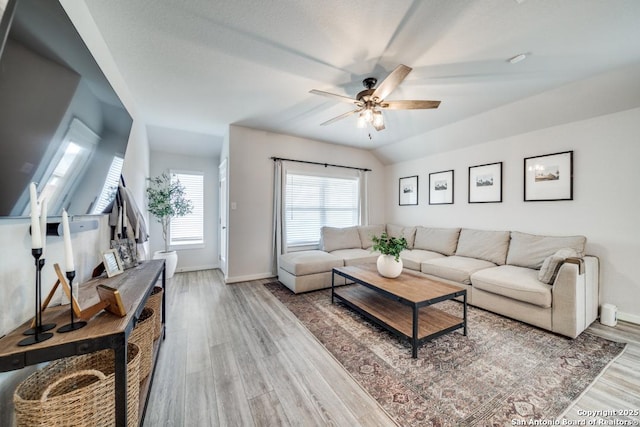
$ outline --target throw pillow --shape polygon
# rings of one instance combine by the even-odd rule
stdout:
[[[576,250],[572,248],[564,248],[557,251],[552,255],[548,256],[544,261],[538,275],[538,280],[547,284],[553,284],[560,268],[563,262],[568,258],[579,256]]]
[[[340,249],[344,249],[361,248],[361,242],[357,227],[336,228],[323,226],[321,229],[320,249],[326,252],[331,252]]]
[[[388,224],[387,227],[387,233],[389,236],[398,238],[405,237],[409,249],[413,249],[416,230],[416,227],[406,227],[398,225]]]
[[[364,249],[370,249],[373,245],[372,236],[380,237],[385,231],[385,224],[381,225],[377,225],[359,226],[358,229],[359,234],[363,250]]]

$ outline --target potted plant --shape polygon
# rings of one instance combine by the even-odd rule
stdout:
[[[160,259],[164,258],[166,261],[166,277],[171,278],[175,271],[177,264],[177,255],[176,251],[170,251],[168,237],[169,225],[174,218],[184,216],[192,212],[193,208],[192,202],[186,198],[185,187],[177,180],[172,180],[172,178],[166,171],[154,178],[148,178],[150,186],[146,189],[148,210],[156,219],[161,224],[164,243],[164,251],[156,251],[154,254],[154,259]]]
[[[377,261],[377,268],[379,273],[383,276],[389,278],[396,278],[401,274],[403,267],[402,259],[400,257],[401,252],[408,247],[407,240],[403,237],[399,238],[389,236],[385,231],[379,236],[372,236],[372,240],[374,243],[372,249],[381,253]]]

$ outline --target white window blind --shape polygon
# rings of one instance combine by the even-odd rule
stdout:
[[[98,214],[103,213],[105,209],[114,199],[118,189],[119,182],[124,160],[122,157],[114,156],[113,160],[110,167],[101,193],[91,213],[94,214]]]
[[[203,183],[204,181],[202,173],[180,172],[182,173],[172,172],[172,181],[178,180],[185,188],[186,196],[193,203],[193,211],[186,216],[174,218],[171,223],[169,229],[169,238],[170,245],[192,245],[204,243],[204,188]]]
[[[357,178],[339,178],[287,173],[285,193],[285,217],[287,246],[296,246],[318,244],[320,237],[320,230],[321,226],[344,227],[359,225],[359,184]]]

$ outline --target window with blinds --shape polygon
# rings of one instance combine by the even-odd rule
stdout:
[[[174,218],[169,227],[169,242],[170,246],[200,245],[204,243],[204,179],[202,173],[184,172],[172,172],[172,181],[178,180],[185,188],[186,198],[192,201],[193,207],[193,211],[186,216]]]
[[[285,192],[285,221],[287,246],[297,246],[318,244],[320,239],[320,230],[321,226],[344,227],[359,225],[359,183],[357,178],[344,178],[328,177],[287,173]]]
[[[122,170],[124,159],[118,156],[114,156],[110,167],[101,193],[91,213],[94,214],[98,214],[103,213],[107,206],[112,202],[116,195]]]

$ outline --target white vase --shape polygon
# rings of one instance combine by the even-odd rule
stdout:
[[[391,278],[395,278],[399,276],[402,272],[403,266],[402,259],[399,258],[397,262],[394,256],[390,255],[380,255],[377,260],[377,269],[380,275],[384,277]]]
[[[172,278],[175,272],[177,266],[178,258],[176,251],[155,251],[152,259],[165,259],[165,268],[166,278],[168,279]]]

